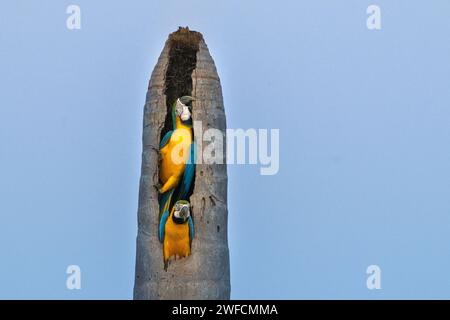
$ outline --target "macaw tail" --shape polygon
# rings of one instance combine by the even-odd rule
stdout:
[[[159,220],[160,220],[162,216],[164,211],[169,211],[173,193],[175,189],[171,189],[171,190],[159,195]]]

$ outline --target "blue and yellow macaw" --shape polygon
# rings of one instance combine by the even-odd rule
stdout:
[[[195,171],[195,145],[193,138],[191,102],[195,99],[189,96],[183,96],[175,101],[171,111],[173,130],[167,132],[161,140],[159,148],[160,153],[159,174],[160,185],[159,189],[160,219],[165,211],[169,214],[171,203],[181,200],[185,200],[192,183]],[[175,199],[172,199],[174,195],[176,189]]]
[[[178,200],[174,205],[169,216],[166,210],[160,221],[159,228],[159,239],[162,244],[163,242],[163,249],[164,269],[167,270],[169,259],[173,256],[177,259],[177,256],[181,258],[189,256],[191,251],[191,243],[194,236],[194,225],[192,217],[190,213],[190,205],[188,201],[184,200]]]

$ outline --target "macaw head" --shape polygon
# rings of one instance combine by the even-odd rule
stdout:
[[[188,219],[190,216],[190,204],[188,201],[184,200],[179,200],[174,204],[173,211],[173,216],[174,222],[179,223],[185,223]]]
[[[175,112],[176,116],[180,117],[182,121],[187,121],[191,119],[192,111],[191,112],[192,108],[191,102],[195,100],[193,97],[189,96],[183,96],[179,98],[178,98],[175,105]]]

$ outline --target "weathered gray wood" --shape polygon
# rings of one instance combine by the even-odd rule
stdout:
[[[192,252],[190,257],[172,262],[166,272],[163,265],[162,246],[158,240],[158,194],[155,186],[158,181],[158,157],[157,150],[167,111],[166,98],[164,94],[165,74],[169,60],[168,56],[170,44],[168,40],[151,75],[144,111],[142,164],[139,196],[136,268],[134,294],[134,299],[230,299],[230,276],[227,231],[227,179],[226,164],[197,164],[194,190],[190,199],[195,222],[196,235],[192,243]],[[196,67],[192,74],[193,94],[197,99],[193,104],[193,120],[202,122],[203,130],[212,127],[222,130],[225,135],[226,123],[220,81],[212,58],[202,37],[199,44]],[[224,150],[224,163],[226,158]],[[198,150],[199,156],[202,150]]]

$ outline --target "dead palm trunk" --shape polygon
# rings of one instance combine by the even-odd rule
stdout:
[[[172,262],[166,272],[164,269],[161,244],[158,240],[158,194],[155,186],[158,182],[158,144],[168,125],[168,108],[177,97],[188,94],[198,98],[193,104],[193,121],[202,121],[203,130],[210,127],[220,129],[225,135],[226,123],[220,81],[213,61],[201,34],[181,27],[177,32],[172,33],[167,41],[151,76],[144,111],[142,163],[139,198],[136,267],[134,293],[134,299],[229,299],[230,295],[229,256],[227,238],[227,176],[224,151],[224,164],[197,164],[193,191],[190,197],[196,232],[192,245],[192,256]],[[198,150],[197,157],[201,156],[202,150]],[[202,136],[195,132],[196,137]]]

